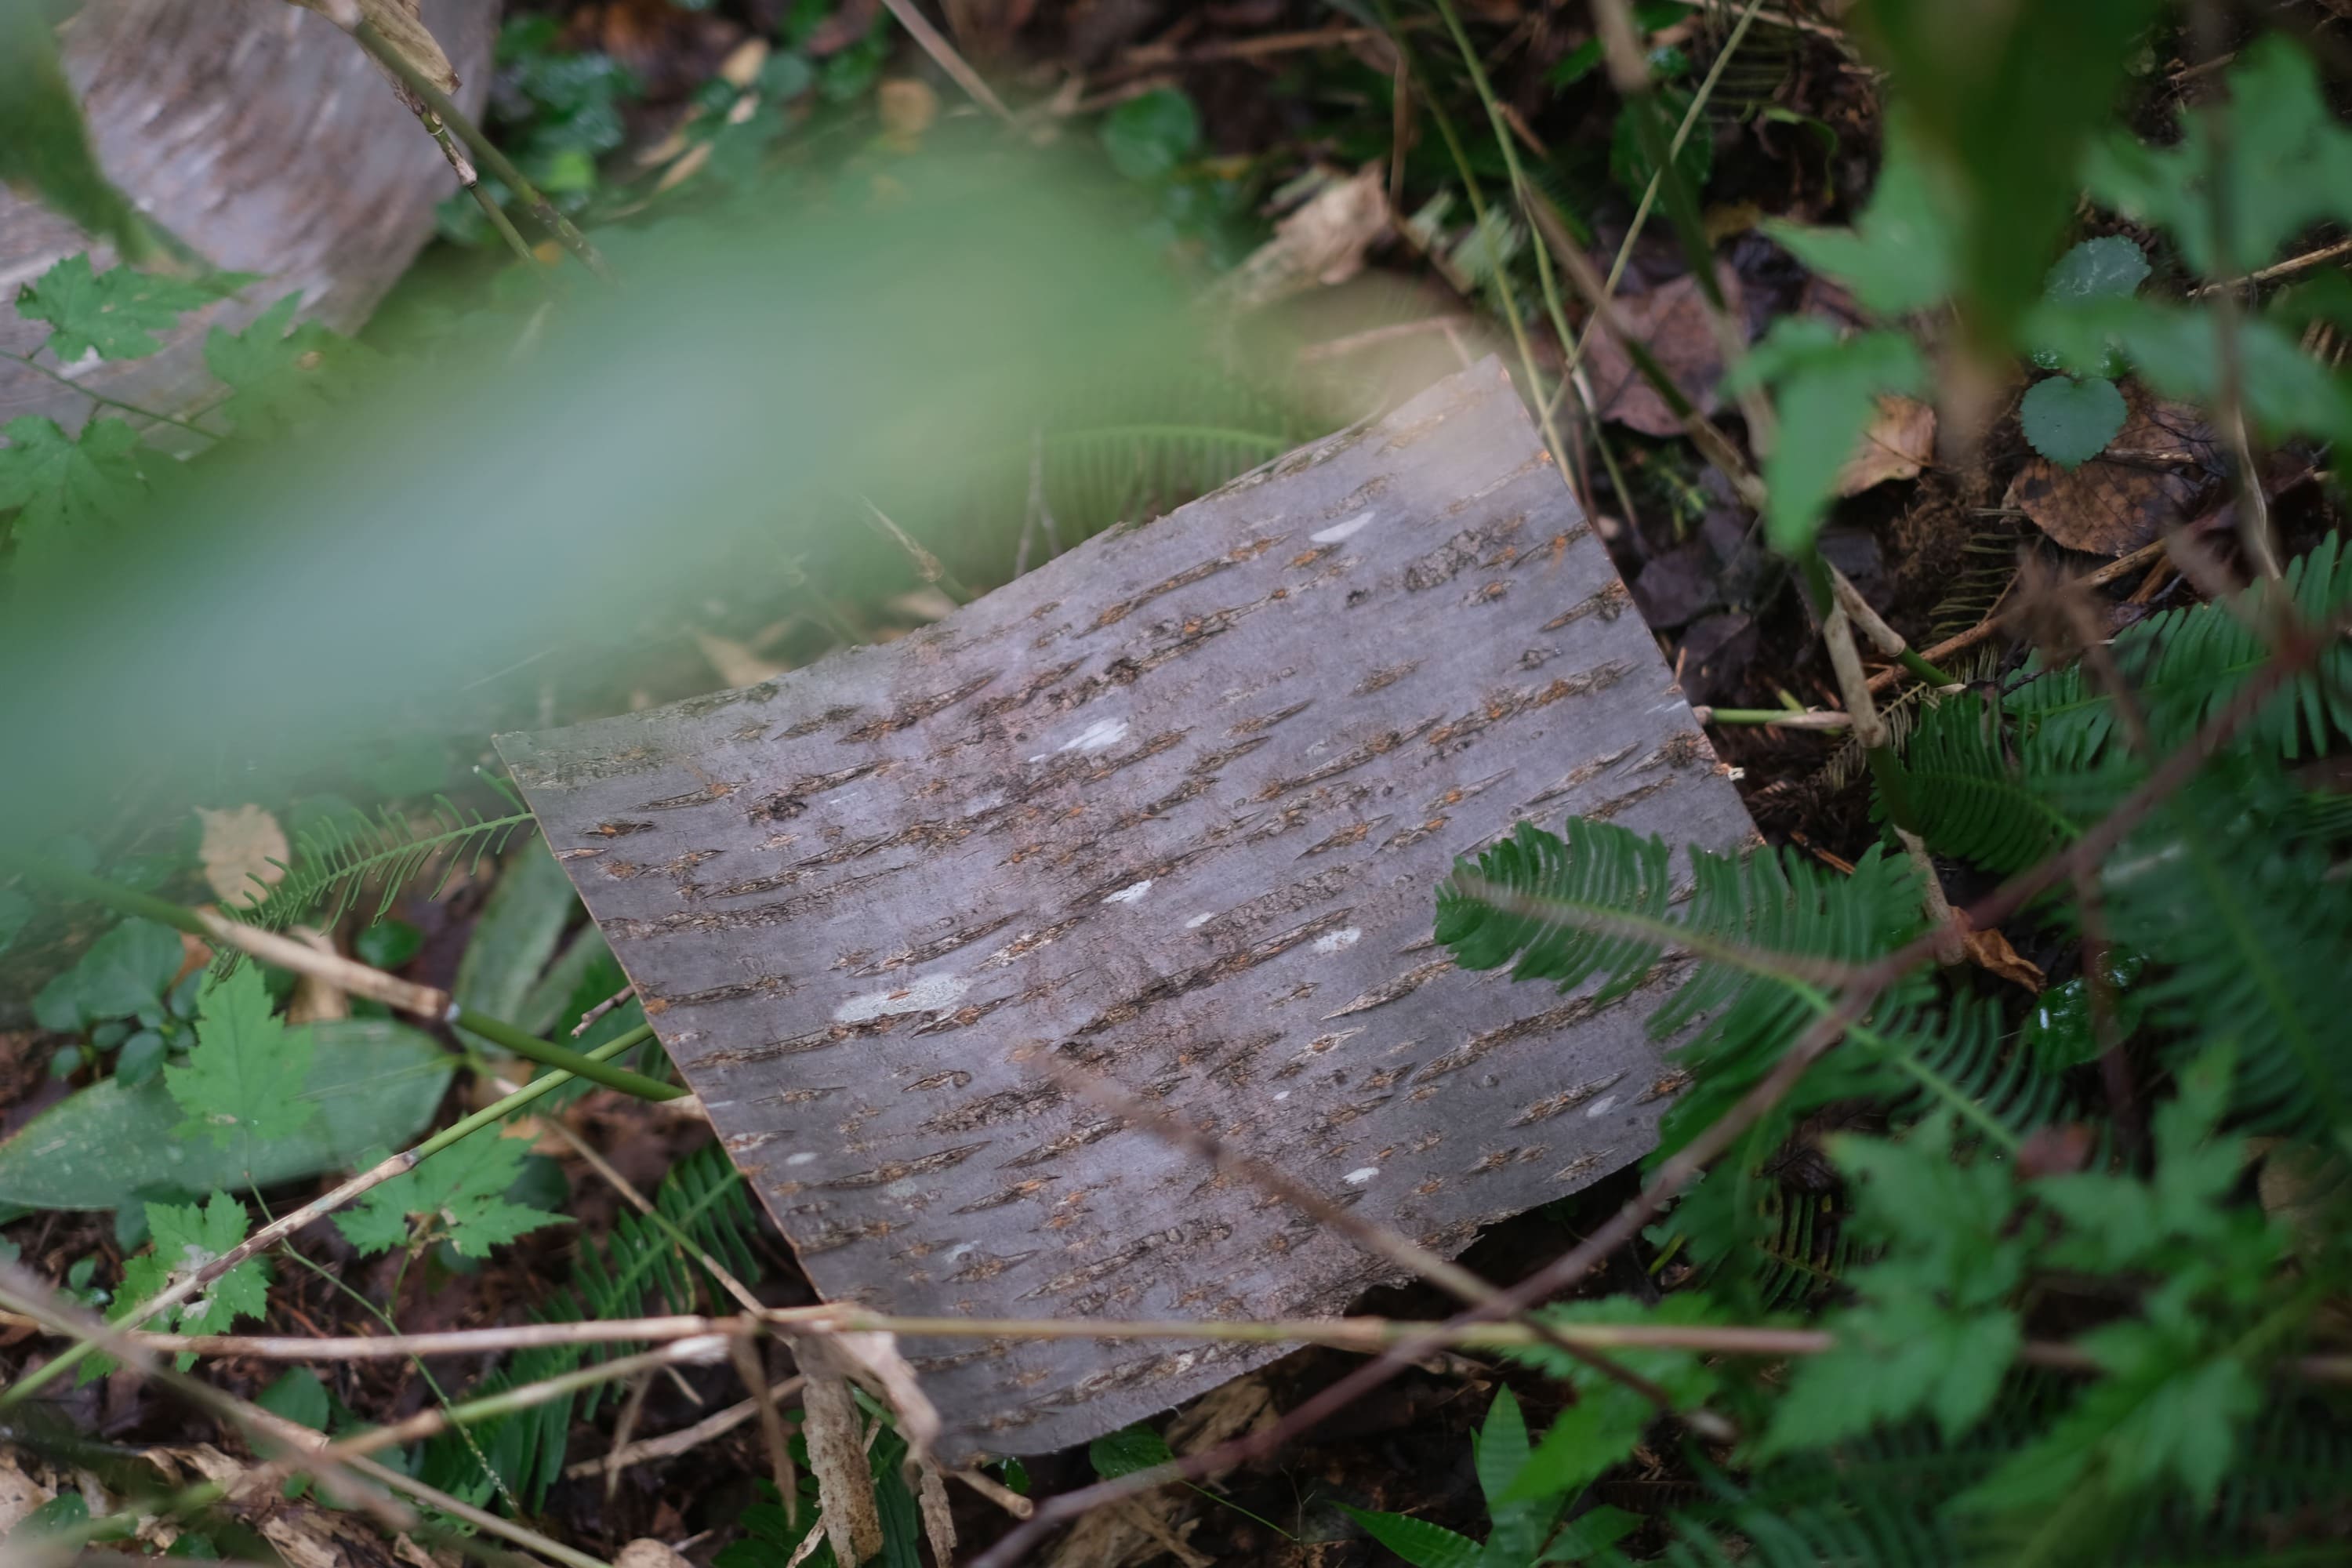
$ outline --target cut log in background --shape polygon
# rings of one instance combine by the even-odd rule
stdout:
[[[1491,362],[1433,387],[1384,420],[1305,448],[1154,524],[1101,536],[921,633],[729,693],[498,744],[691,1086],[824,1294],[908,1315],[1241,1318],[1337,1311],[1387,1269],[1309,1218],[1055,1087],[1054,1063],[1094,1072],[1449,1256],[1487,1223],[1578,1189],[1644,1152],[1671,1083],[1642,1026],[1654,994],[1609,1007],[1452,967],[1432,942],[1433,889],[1454,861],[1528,819],[1583,813],[1723,849],[1753,831],[1611,563],[1547,458],[1506,375]],[[946,1421],[946,1454],[1053,1450],[1119,1427],[1280,1353],[1262,1345],[913,1341],[905,1347]]]
[[[63,64],[79,94],[100,166],[140,207],[218,269],[264,274],[237,297],[186,316],[155,354],[76,369],[79,383],[140,407],[185,415],[214,384],[203,365],[202,342],[214,324],[236,330],[290,291],[303,295],[305,311],[341,331],[355,331],[434,232],[434,205],[457,186],[441,153],[362,48],[325,16],[278,0],[89,0],[63,28]],[[0,187],[0,351],[31,354],[50,329],[15,315],[16,291],[58,260],[88,249],[101,270],[114,253],[33,201]],[[486,95],[498,0],[424,0],[421,15],[460,75],[459,103],[475,112]],[[76,429],[89,411],[89,400],[37,372],[0,360],[0,422],[39,414]]]

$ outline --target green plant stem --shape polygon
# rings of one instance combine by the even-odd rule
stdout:
[[[545,1074],[406,1151],[349,1180],[322,1198],[273,1222],[175,1287],[146,1301],[121,1325],[132,1330],[164,1309],[188,1299],[227,1270],[382,1183],[407,1171],[474,1132],[495,1124],[573,1078],[574,1074],[561,1070]],[[0,1392],[0,1409],[24,1401],[85,1358],[94,1348],[85,1341]],[[652,1026],[643,1024],[587,1053],[585,1058],[599,1064],[653,1037]],[[154,900],[166,910],[177,908]]]
[[[362,18],[348,30],[360,46],[400,79],[405,89],[464,142],[476,158],[531,209],[534,216],[598,279],[610,282],[614,276],[600,252],[457,105],[386,39],[373,25]]]
[[[0,359],[32,371],[89,399],[94,404],[186,431],[211,441],[219,439],[218,436],[187,421],[118,399],[83,385],[60,371],[41,363],[34,357],[0,351]]]
[[[1527,330],[1507,268],[1497,264],[1491,274],[1518,354],[1528,396],[1538,416],[1549,450],[1563,474],[1569,471],[1566,449],[1550,410],[1550,400],[1544,396]],[[1476,226],[1485,230],[1488,208],[1459,132],[1437,96],[1422,81],[1422,97],[1440,132],[1464,185]],[[1374,0],[1391,44],[1415,79],[1422,78],[1417,58],[1408,45],[1391,0]]]
[[[452,1002],[439,1021],[467,1031],[526,1058],[646,1100],[667,1100],[683,1097],[685,1090],[540,1038],[507,1022]],[[195,910],[111,883],[58,863],[37,857],[0,855],[0,864],[13,864],[26,876],[60,889],[208,940],[220,935]]]

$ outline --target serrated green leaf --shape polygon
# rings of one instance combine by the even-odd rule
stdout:
[[[1867,1305],[1836,1315],[1828,1325],[1838,1339],[1834,1350],[1800,1359],[1758,1452],[1759,1458],[1826,1447],[1923,1413],[1933,1417],[1948,1442],[1973,1427],[1990,1407],[2023,1340],[2016,1313],[1995,1307],[1956,1311],[1902,1284],[1874,1283],[1863,1269],[1853,1282],[1874,1298]]]
[[[563,1223],[559,1216],[508,1201],[506,1194],[520,1173],[530,1141],[477,1134],[437,1153],[419,1166],[373,1189],[356,1209],[335,1216],[339,1228],[363,1254],[389,1251],[411,1240],[410,1216],[427,1216],[425,1237],[447,1241],[460,1256],[486,1258],[491,1248],[550,1224]]]
[[[109,1321],[121,1322],[147,1301],[226,1254],[246,1238],[250,1219],[241,1201],[217,1191],[203,1205],[149,1203],[143,1206],[152,1248],[125,1263],[121,1287],[108,1315]],[[238,1321],[265,1317],[269,1274],[265,1259],[251,1257],[215,1280],[203,1292],[148,1321],[148,1328],[194,1333],[226,1333]],[[80,1376],[86,1379],[110,1368],[110,1359],[100,1355],[85,1361]],[[179,1357],[183,1371],[194,1362],[191,1354]]]
[[[136,1087],[107,1079],[69,1095],[0,1143],[0,1201],[46,1209],[121,1210],[145,1197],[194,1195],[250,1184],[266,1186],[353,1166],[373,1148],[404,1146],[428,1122],[446,1089],[457,1059],[420,1031],[387,1019],[357,1018],[313,1023],[314,1058],[302,1098],[320,1111],[297,1130],[252,1151],[216,1149],[212,1141],[174,1135],[185,1115],[159,1079]]]
[[[1100,1479],[1112,1479],[1171,1461],[1174,1457],[1164,1437],[1150,1426],[1138,1423],[1094,1440],[1088,1447],[1088,1458]]]
[[[204,1130],[217,1147],[251,1150],[300,1128],[316,1114],[316,1107],[300,1095],[310,1068],[313,1043],[308,1027],[289,1027],[272,1014],[270,998],[257,968],[247,963],[224,979],[209,982],[200,995],[195,1045],[185,1066],[165,1066],[168,1089],[188,1115],[179,1130],[183,1135]]]
[[[1480,1562],[1482,1548],[1477,1542],[1440,1526],[1408,1515],[1360,1510],[1340,1503],[1341,1510],[1363,1527],[1376,1541],[1417,1568],[1472,1568]]]
[[[1529,1436],[1516,1396],[1507,1385],[1497,1386],[1486,1417],[1474,1442],[1475,1464],[1480,1485],[1491,1510],[1512,1490],[1512,1484],[1530,1458]]]
[[[1650,1405],[1620,1384],[1581,1390],[1578,1403],[1563,1411],[1517,1471],[1500,1501],[1517,1504],[1543,1500],[1564,1501],[1630,1456],[1656,1413]]]
[[[93,352],[103,359],[121,360],[146,356],[162,346],[158,333],[173,329],[184,312],[201,308],[252,279],[248,275],[222,275],[200,280],[144,272],[121,263],[101,273],[93,271],[87,252],[63,258],[18,293],[17,314],[52,324],[47,348],[60,364],[70,363]]]
[[[114,522],[129,515],[147,495],[145,448],[136,429],[124,420],[111,417],[90,419],[77,437],[68,437],[51,418],[28,415],[8,422],[4,430],[10,445],[0,448],[0,509],[21,508],[16,527],[19,539],[50,531]]]
[[[1954,288],[1956,236],[1907,131],[1898,124],[1890,127],[1880,173],[1868,202],[1851,228],[1816,227],[1777,222],[1765,226],[1770,237],[1815,271],[1844,284],[1866,310],[1889,317],[1932,306],[1948,297]]]
[[[1160,88],[1128,100],[1107,114],[1100,132],[1101,140],[1113,166],[1122,174],[1137,180],[1157,179],[1173,171],[1199,144],[1202,130],[1197,110],[1185,93],[1173,88]]]
[[[1736,379],[1773,385],[1781,434],[1765,461],[1763,476],[1769,496],[1766,532],[1774,548],[1787,554],[1801,554],[1818,532],[1843,468],[1866,427],[1880,394],[1918,392],[1926,383],[1925,366],[1909,337],[1893,331],[1872,331],[1843,339],[1830,323],[1809,317],[1782,317],[1752,350]]]
[[[255,1397],[255,1403],[264,1409],[303,1426],[320,1432],[326,1431],[331,1409],[328,1392],[317,1374],[306,1367],[291,1368]]]
[[[103,1020],[126,1017],[160,1003],[184,960],[184,948],[178,933],[159,923],[136,917],[125,920],[98,938],[71,968],[52,978],[34,1000],[35,1019],[46,1029],[76,1034]]]
[[[218,410],[243,437],[266,437],[281,432],[350,395],[380,357],[372,348],[338,335],[315,321],[294,321],[301,297],[298,293],[282,299],[236,334],[215,326],[207,336],[204,351],[206,366],[233,391]]]
[[[2069,470],[2096,456],[2122,429],[2128,416],[2127,405],[2115,383],[2100,378],[2074,379],[2057,375],[2036,383],[2025,395],[2020,411],[2023,434],[2038,453]]]
[[[2150,273],[2150,267],[2139,245],[2124,236],[2107,236],[2085,240],[2070,248],[2053,267],[2045,282],[2044,298],[2061,301],[2102,298],[2129,298]]]
[[[2121,132],[2094,149],[2084,175],[2095,197],[2117,211],[2168,228],[2193,268],[2209,277],[2255,270],[2272,259],[2283,245],[2316,221],[2352,218],[2352,135],[2329,110],[2313,61],[2289,38],[2274,32],[2256,39],[2241,52],[2226,77],[2231,119],[2223,145],[2216,148],[2214,128],[2205,114],[2192,112],[2177,145],[2155,149]],[[2209,189],[2218,156],[2227,182],[2226,240],[2219,242]]]

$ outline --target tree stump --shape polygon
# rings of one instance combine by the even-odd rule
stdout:
[[[100,164],[128,196],[218,268],[264,274],[238,296],[187,315],[154,354],[73,369],[75,382],[124,402],[172,415],[185,413],[215,385],[203,363],[202,342],[215,324],[236,331],[288,293],[301,293],[304,312],[343,332],[355,330],[433,233],[435,203],[457,186],[442,154],[362,49],[324,16],[274,0],[88,0],[62,32],[63,64],[79,93]],[[101,270],[114,262],[113,251],[39,205],[0,186],[0,351],[29,355],[46,341],[49,327],[15,315],[16,291],[62,258],[88,249]],[[459,103],[476,112],[488,94],[497,0],[424,0],[421,16],[460,74]],[[77,429],[92,407],[88,397],[35,371],[0,362],[0,424],[31,413]]]
[[[1088,1071],[1450,1257],[1488,1223],[1576,1190],[1643,1153],[1674,1082],[1643,1028],[1654,992],[1610,1005],[1455,969],[1432,942],[1433,889],[1454,863],[1528,820],[1589,815],[1724,849],[1754,831],[1607,556],[1543,450],[1506,374],[1493,360],[1435,386],[1381,421],[1307,447],[1155,523],[1103,534],[924,631],[742,689],[498,744],[677,1062],[822,1292],[893,1313],[1001,1318],[1259,1318],[1337,1311],[1392,1272],[1337,1234],[1064,1089],[1051,1065]],[[934,1339],[903,1345],[944,1418],[946,1457],[1053,1450],[1118,1428],[1282,1353],[1267,1344]]]

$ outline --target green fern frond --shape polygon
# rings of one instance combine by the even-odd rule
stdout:
[[[378,893],[368,923],[382,919],[404,888],[438,870],[428,897],[436,897],[460,866],[471,871],[484,857],[499,854],[514,833],[534,820],[527,809],[491,818],[436,795],[431,808],[432,830],[420,833],[409,820],[384,805],[374,819],[357,810],[331,816],[297,832],[287,872],[247,919],[276,931],[309,919],[329,926],[340,921],[371,887]]]
[[[2101,868],[2100,885],[2113,939],[2157,966],[2138,991],[2153,1016],[2194,1044],[2230,1034],[2239,1044],[2235,1095],[2240,1109],[2263,1127],[2285,1132],[2352,1127],[2352,1052],[2345,1049],[2343,977],[2352,973],[2352,902],[2336,879],[2334,845],[2296,829],[2294,784],[2250,760],[2212,768],[2126,840]]]
[[[2264,587],[2257,584],[2231,604],[2190,606],[2152,617],[2118,634],[2112,646],[2114,659],[2146,713],[2153,741],[2162,750],[2182,743],[2221,708],[2270,657]],[[2338,638],[2315,668],[2291,681],[2242,732],[2241,745],[2287,760],[2324,752],[2352,736],[2352,647]],[[2046,674],[2034,669],[2006,700],[2051,767],[2085,767],[2101,759],[2115,736],[2117,721],[2111,700],[2076,666]],[[2352,606],[2352,556],[2332,534],[2309,553],[2286,565],[2284,584],[2305,620],[2316,625]]]
[[[1942,1515],[1864,1496],[1843,1505],[1816,1504],[1783,1512],[1753,1507],[1738,1510],[1720,1521],[1676,1520],[1681,1534],[1655,1561],[1680,1568],[1712,1568],[1737,1563],[1741,1568],[1938,1568],[1972,1560],[1955,1525]]]
[[[1749,1264],[1750,1286],[1759,1302],[1768,1310],[1793,1310],[1835,1289],[1856,1258],[1857,1246],[1844,1226],[1839,1194],[1799,1191],[1779,1182],[1764,1184],[1759,1209],[1763,1236]]]
[[[737,1276],[756,1278],[761,1268],[751,1241],[759,1224],[746,1185],[723,1148],[713,1142],[679,1161],[658,1185],[652,1200],[661,1220],[633,1213],[621,1215],[602,1245],[591,1239],[581,1249],[571,1285],[555,1292],[535,1316],[545,1322],[639,1317],[649,1311],[690,1312],[718,1299],[718,1289],[677,1239],[682,1236]],[[602,1384],[476,1427],[473,1436],[509,1494],[535,1509],[562,1471],[572,1420],[592,1418],[612,1390]],[[547,1346],[519,1352],[478,1384],[476,1393],[485,1394],[563,1374],[588,1361],[618,1358],[643,1347],[618,1343],[594,1346]],[[481,1501],[493,1489],[460,1434],[446,1434],[427,1446],[425,1474],[436,1484]]]
[[[1926,712],[1940,700],[1932,689],[1923,685],[1913,685],[1882,704],[1879,713],[1889,731],[1889,742],[1900,755]],[[1869,753],[1849,731],[1810,782],[1811,786],[1832,792],[1843,789],[1865,773]],[[1989,679],[2000,664],[1999,649],[1982,648],[1963,656],[1946,668],[1960,682],[1974,682]]]
[[[2025,759],[2011,754],[2000,717],[1976,693],[1965,692],[1933,701],[1922,709],[1898,760],[1921,834],[1936,850],[2003,873],[2021,869],[2064,847],[2080,836],[2083,825],[2051,801],[2051,777]],[[1874,804],[1883,818],[1884,801],[1874,797]]]

